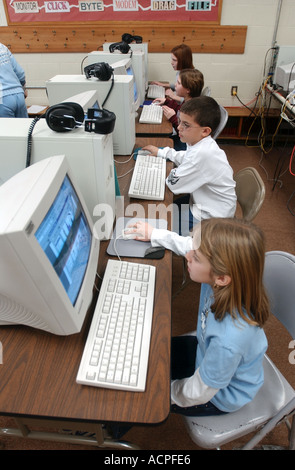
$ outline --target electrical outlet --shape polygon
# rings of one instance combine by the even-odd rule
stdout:
[[[233,96],[237,95],[238,87],[239,86],[232,86],[231,89],[231,95]]]

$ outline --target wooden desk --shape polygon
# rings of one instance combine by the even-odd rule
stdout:
[[[14,417],[20,429],[0,429],[0,434],[33,438],[55,440],[110,447],[125,447],[125,443],[119,443],[106,439],[100,422],[121,422],[155,424],[167,419],[170,408],[170,360],[172,252],[167,251],[162,260],[140,260],[157,266],[155,294],[155,301],[146,392],[127,392],[80,385],[76,383],[76,377],[84,346],[91,321],[91,315],[96,300],[95,296],[80,334],[63,337],[52,335],[45,332],[21,326],[12,326],[0,327],[0,338],[3,354],[3,364],[0,363],[0,414]],[[63,427],[96,432],[96,439],[62,435],[57,432],[48,434],[29,430],[27,424],[39,424],[42,418],[42,426],[54,426],[58,429]],[[109,241],[103,241],[101,245],[98,267],[98,274],[102,277],[108,257],[105,253]],[[118,165],[118,175],[135,165],[133,158],[127,165]],[[167,190],[165,202],[168,206],[172,201],[172,195]],[[147,209],[148,201],[133,200],[141,203]],[[145,145],[143,140],[138,140],[137,146]],[[125,193],[125,206],[130,202]],[[129,187],[124,179],[123,189]],[[125,179],[132,178],[130,173]],[[161,219],[161,201],[159,216]],[[154,141],[155,146],[161,142]]]
[[[135,123],[136,131],[136,136],[141,137],[167,137],[171,135],[173,131],[173,127],[170,121],[163,115],[162,124],[151,124],[139,123],[139,119],[142,109],[143,108],[139,108]],[[173,142],[169,144],[173,147]]]

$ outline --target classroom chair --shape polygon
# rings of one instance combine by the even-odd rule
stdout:
[[[211,88],[208,86],[207,86],[203,88],[201,94],[203,96],[211,96]]]
[[[242,215],[244,219],[248,221],[252,221],[255,217],[259,211],[263,203],[265,196],[265,185],[258,172],[255,168],[251,167],[246,167],[238,172],[234,175],[234,179],[236,182],[236,188],[237,200],[242,210]]]
[[[212,134],[212,138],[216,140],[217,138],[224,128],[227,122],[228,118],[228,113],[226,109],[223,106],[219,105],[220,109],[221,115],[220,123],[219,124],[215,131]]]
[[[209,449],[215,448],[219,449],[223,445],[255,431],[256,433],[239,450],[247,450],[252,449],[260,443],[263,438],[281,422],[285,422],[289,430],[289,450],[295,450],[295,391],[271,359],[265,353],[264,362],[264,383],[253,400],[238,411],[222,415],[203,417],[183,417],[189,434],[194,443],[199,447]],[[266,253],[265,259],[264,282],[270,301],[272,314],[277,318],[286,329],[292,338],[295,338],[295,309],[294,305],[295,275],[295,256],[285,252],[274,251]],[[281,355],[287,354],[285,344]],[[293,345],[294,341],[289,344]]]

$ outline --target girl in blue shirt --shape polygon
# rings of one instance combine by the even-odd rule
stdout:
[[[171,411],[192,416],[224,413],[237,410],[253,399],[263,382],[263,357],[267,347],[267,340],[262,328],[269,315],[269,305],[262,282],[265,251],[264,237],[259,228],[238,219],[221,219],[212,218],[203,221],[197,225],[193,239],[193,249],[186,254],[189,274],[192,280],[202,284],[201,289],[196,336],[184,336],[172,339],[172,360]]]

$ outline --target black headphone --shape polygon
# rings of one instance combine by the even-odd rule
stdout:
[[[109,51],[112,53],[117,50],[119,50],[121,53],[126,54],[130,51],[131,48],[130,47],[125,41],[121,41],[121,42],[114,43],[109,46]]]
[[[142,43],[142,37],[137,35],[132,35],[128,33],[124,33],[122,36],[122,41],[126,42],[128,44],[132,43],[134,40],[137,43]]]
[[[57,132],[65,132],[70,131],[76,127],[81,125],[84,120],[84,111],[82,107],[77,103],[73,102],[65,102],[67,103],[62,103],[52,106],[47,110],[45,115],[46,121],[49,127],[53,130]]]
[[[100,134],[109,134],[113,132],[115,126],[116,116],[114,113],[105,109],[89,108],[87,115],[87,119],[85,119],[85,131],[90,132],[94,132]]]
[[[101,63],[96,63],[89,65],[84,68],[84,72],[86,76],[87,80],[88,79],[92,77],[95,77],[102,81],[108,81],[111,77],[113,73],[113,69],[109,64],[104,62],[99,62]]]

